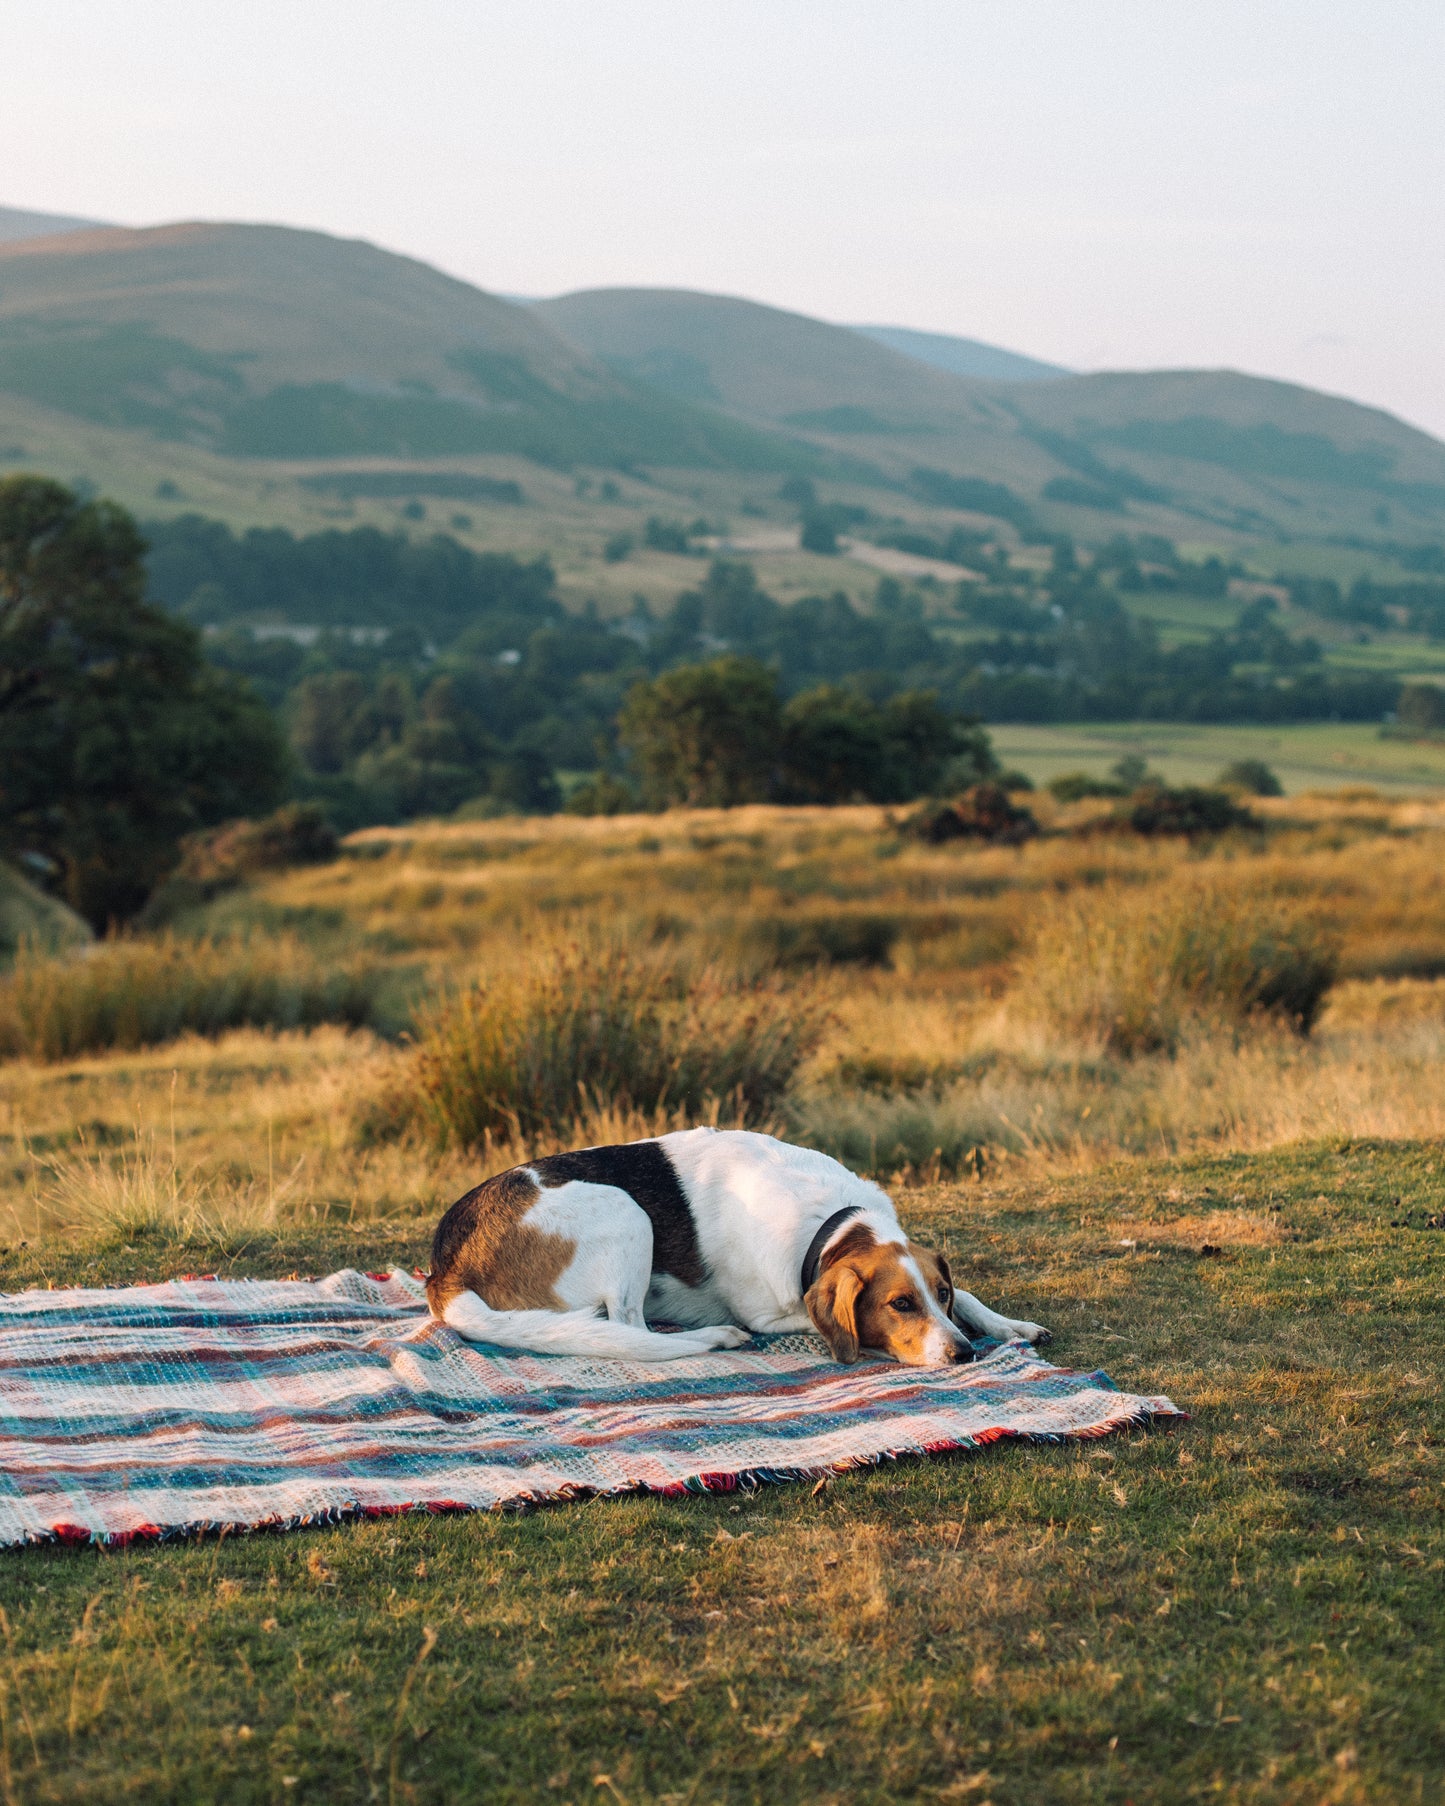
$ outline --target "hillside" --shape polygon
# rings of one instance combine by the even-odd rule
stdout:
[[[960,376],[992,381],[1017,382],[1043,381],[1074,373],[1064,368],[969,338],[886,325],[860,325],[850,329],[916,361]]]
[[[1200,521],[1249,536],[1294,537],[1401,526],[1436,534],[1445,520],[1445,445],[1382,412],[1295,386],[1221,371],[1052,375],[1049,381],[986,381],[921,361],[917,342],[935,337],[844,328],[733,298],[678,291],[597,289],[538,304],[533,310],[575,344],[639,381],[726,409],[742,418],[798,431],[838,452],[845,447],[896,475],[924,466],[1004,484],[1075,532],[1097,534],[1112,514],[1175,534]]]
[[[740,514],[772,522],[751,536],[772,545],[798,515],[778,501],[779,476],[806,473],[889,531],[922,528],[942,543],[958,523],[1099,542],[1123,530],[1235,550],[1269,544],[1267,569],[1301,568],[1286,544],[1373,541],[1380,556],[1445,535],[1445,445],[1379,411],[1286,384],[1216,370],[1075,375],[949,336],[844,327],[739,299],[678,290],[600,289],[522,305],[366,243],[274,226],[195,223],[131,230],[77,229],[0,243],[0,462],[81,477],[144,508],[196,509],[237,524],[359,519],[392,526],[420,519],[418,495],[476,509],[457,529],[494,548],[557,552],[565,587],[619,600],[675,591],[680,572],[644,557],[620,570],[601,555],[620,532],[639,541],[649,516],[730,521],[718,538],[751,555]],[[851,578],[837,561],[768,578],[788,595]],[[988,353],[993,379],[939,366]]]
[[[862,458],[897,482],[919,466],[935,466],[1036,492],[1060,468],[1051,455],[1023,435],[993,386],[966,379],[920,363],[851,329],[741,299],[676,290],[595,290],[537,303],[531,310],[582,350],[594,354],[622,375],[676,397],[713,406],[748,421],[803,435],[839,457]]]
[[[103,222],[71,216],[42,213],[4,207],[0,207],[0,243],[39,238],[101,227]]]
[[[0,389],[64,413],[245,456],[429,455],[514,451],[544,462],[649,458],[687,464],[788,464],[788,452],[755,434],[628,383],[563,341],[533,314],[413,260],[358,242],[277,227],[195,223],[138,231],[103,229],[0,245]]]

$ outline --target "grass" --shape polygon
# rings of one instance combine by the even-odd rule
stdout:
[[[655,1074],[689,1044],[726,1065],[726,1026],[756,1018],[763,1067],[824,1008],[819,1044],[769,1097],[783,1128],[892,1183],[904,1217],[989,1303],[1050,1323],[1059,1362],[1172,1396],[1192,1414],[1175,1432],[910,1462],[742,1497],[592,1501],[513,1517],[416,1518],[125,1551],[34,1549],[0,1555],[0,1801],[709,1801],[1276,1802],[1438,1802],[1445,1768],[1445,1332],[1439,1312],[1445,1233],[1424,1226],[1445,1207],[1445,952],[1439,804],[1372,797],[1261,803],[1264,831],[1194,848],[1085,833],[1090,808],[1038,804],[1047,834],[1024,849],[915,847],[876,809],[703,812],[614,820],[428,825],[356,836],[334,864],[268,876],[216,906],[236,933],[288,935],[317,973],[361,968],[421,996],[433,1057],[461,1055],[466,1094],[509,1098],[475,1153],[417,1127],[419,1045],[341,1023],[260,1027],[0,1062],[0,1287],[126,1283],[194,1270],[256,1275],[422,1264],[440,1211],[480,1177],[533,1150],[641,1135],[722,1108],[722,1080],[652,1096]],[[1255,946],[1262,907],[1341,956],[1309,1037],[1245,1008],[1180,1010],[1171,1050],[1133,1050],[1030,1005],[1025,948],[1068,912],[1135,927],[1204,919],[1203,897],[1228,949]],[[601,993],[627,993],[612,1047],[623,1079],[570,1102],[582,1061],[572,1027]],[[191,948],[140,940],[149,995],[167,996]],[[1060,945],[1052,988],[1087,992],[1090,960]],[[105,946],[46,980],[89,985]],[[554,1101],[527,1122],[519,1105],[552,1087]],[[538,1062],[513,1057],[535,1017]]]
[[[1274,901],[1185,876],[1181,882],[1120,897],[1107,891],[1075,893],[1039,915],[1030,946],[1020,963],[1012,994],[1020,1016],[1038,1015],[1056,1034],[1125,1055],[1176,1049],[1189,1024],[1244,1027],[1253,1016],[1274,1016],[1304,1034],[1310,1031],[1335,974],[1335,956],[1325,941],[1296,912]]]
[[[164,936],[154,939],[118,939],[84,950],[83,956],[57,956],[24,948],[0,984],[0,1050],[52,1061],[107,1048],[129,1049],[169,1041],[187,1032],[210,1036],[241,1026],[291,1028],[332,1021],[358,1025],[375,1017],[382,980],[373,961],[322,962],[294,936],[190,941]]]
[[[1389,1226],[1404,1208],[1439,1210],[1445,1189],[1437,1146],[1353,1144],[923,1189],[906,1195],[909,1221],[946,1245],[987,1296],[1035,1307],[1059,1331],[1058,1359],[1174,1396],[1193,1416],[1179,1431],[1078,1446],[1013,1447],[841,1476],[820,1493],[785,1487],[743,1497],[596,1501],[514,1517],[422,1518],[120,1552],[25,1550],[5,1558],[4,1789],[12,1800],[593,1800],[1340,1801],[1438,1800],[1445,1763],[1445,1474],[1438,1236]],[[420,1217],[377,1227],[282,1229],[237,1255],[202,1235],[149,1255],[150,1273],[198,1266],[263,1273],[420,1257],[432,1222]],[[0,1285],[133,1276],[134,1252],[10,1250]]]
[[[679,970],[605,942],[563,942],[533,947],[526,962],[498,970],[468,990],[437,1005],[423,1024],[412,1083],[418,1113],[457,1145],[475,1148],[504,1137],[529,1143],[599,1110],[683,1111],[702,1118],[724,1107],[739,1127],[774,1122],[797,1071],[822,1034],[821,1014],[806,998],[769,984],[740,985],[715,972]]]
[[[1336,787],[1349,782],[1373,785],[1393,795],[1438,789],[1445,780],[1445,752],[1434,746],[1382,738],[1376,725],[1361,723],[1316,723],[1299,726],[1205,726],[1165,723],[1124,723],[1061,727],[1002,725],[990,729],[999,757],[1006,766],[1023,770],[1040,786],[1061,773],[1083,769],[1101,778],[1123,753],[1141,752],[1172,784],[1211,782],[1225,765],[1239,758],[1261,758],[1271,765],[1289,793]]]

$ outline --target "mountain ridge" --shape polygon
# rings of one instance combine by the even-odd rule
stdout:
[[[496,454],[550,467],[796,473],[845,481],[1038,530],[1098,537],[1122,526],[1177,535],[1201,521],[1245,536],[1320,537],[1380,530],[1439,535],[1445,525],[1445,445],[1383,411],[1275,380],[1219,371],[1063,373],[1036,380],[998,380],[941,369],[860,331],[737,297],[677,289],[593,289],[523,305],[365,241],[271,225],[195,220],[142,229],[78,226],[58,235],[0,243],[0,401],[234,459],[446,461]]]
[[[939,333],[893,325],[864,325],[852,325],[850,329],[914,360],[956,375],[1003,382],[1034,382],[1079,373],[1070,369],[965,336]]]

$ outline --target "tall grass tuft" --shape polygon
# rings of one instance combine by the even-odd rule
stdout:
[[[744,985],[708,970],[684,975],[680,968],[643,959],[619,946],[596,943],[547,945],[436,1007],[421,1029],[415,1076],[424,1113],[447,1140],[469,1147],[504,1138],[526,1143],[608,1110],[708,1114],[722,1104],[735,1123],[755,1123],[772,1118],[823,1030],[823,1014],[796,985],[787,991],[768,980]]]
[[[1336,953],[1320,932],[1281,902],[1224,886],[1185,879],[1128,893],[1115,889],[1078,893],[1060,900],[1042,916],[1009,996],[1009,1013],[1073,1040],[1127,1056],[1173,1049],[1190,1029],[1241,1027],[1252,1017],[1274,1017],[1306,1035],[1315,1021],[1336,972]]]
[[[194,941],[166,937],[105,942],[80,956],[58,957],[25,950],[0,985],[0,1050],[51,1062],[107,1049],[132,1049],[160,1043],[188,1032],[211,1036],[240,1026],[299,1028],[332,1021],[359,1027],[371,1016],[380,978],[378,969],[362,960],[322,963],[294,936],[252,937]]]

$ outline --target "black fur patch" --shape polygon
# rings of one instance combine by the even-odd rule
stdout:
[[[685,1194],[666,1151],[654,1140],[550,1155],[529,1164],[546,1190],[574,1180],[611,1186],[626,1192],[650,1218],[654,1236],[652,1270],[670,1275],[689,1287],[700,1286],[708,1276],[700,1254],[694,1220]]]

